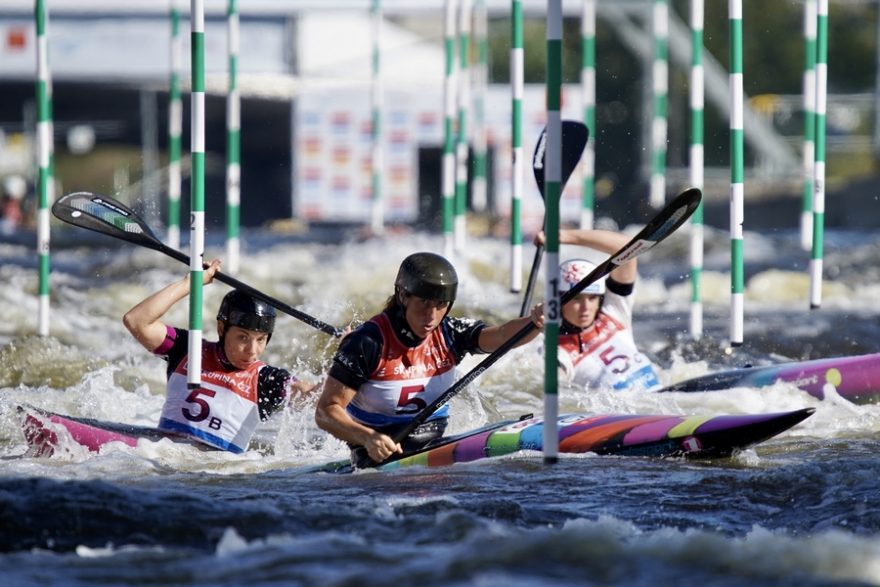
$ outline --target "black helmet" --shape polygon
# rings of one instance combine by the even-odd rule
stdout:
[[[420,252],[409,255],[402,262],[395,282],[395,286],[406,293],[426,299],[445,301],[452,303],[456,297],[458,281],[456,271],[450,262],[441,256],[433,253],[425,252]]]
[[[218,310],[217,319],[230,326],[236,326],[247,329],[272,334],[274,328],[276,313],[275,309],[267,303],[240,290],[232,290],[225,295]]]

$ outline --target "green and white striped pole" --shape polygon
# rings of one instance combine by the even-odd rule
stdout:
[[[744,190],[744,135],[743,116],[744,110],[742,28],[742,0],[729,0],[730,86],[731,107],[730,130],[730,163],[731,167],[730,210],[731,268],[731,307],[730,342],[733,347],[743,344],[744,281],[743,252]]]
[[[37,232],[37,245],[39,272],[38,289],[38,320],[37,331],[40,336],[49,336],[50,228],[50,205],[54,198],[53,146],[54,136],[54,127],[52,119],[52,96],[48,49],[48,11],[45,0],[36,0],[35,9],[35,20],[37,36],[37,81],[36,85],[37,109],[37,130],[39,173],[38,188]]]
[[[653,90],[653,103],[652,150],[653,156],[650,189],[650,204],[655,208],[661,208],[665,201],[666,183],[665,179],[667,146],[668,72],[668,7],[667,0],[654,0],[653,10],[654,59],[652,76]]]
[[[809,266],[810,280],[810,304],[811,310],[820,307],[822,299],[823,251],[825,199],[825,158],[827,83],[828,19],[828,0],[818,0],[817,9],[816,93],[815,150],[813,213],[813,232],[811,258]]]
[[[177,0],[172,0],[171,5],[170,77],[169,100],[169,156],[167,230],[167,245],[173,249],[178,249],[180,245],[180,204],[182,179],[181,168],[182,138],[181,140],[183,114],[180,84],[183,48],[180,33],[180,13]]]
[[[384,233],[384,211],[382,191],[382,179],[384,162],[382,118],[383,102],[383,93],[381,64],[382,16],[381,0],[373,0],[371,7],[372,35],[371,97],[372,114],[371,119],[371,176],[372,184],[371,229],[373,234],[380,235]]]
[[[803,192],[800,225],[801,245],[804,250],[810,250],[812,245],[813,201],[813,185],[815,161],[816,97],[816,40],[817,18],[817,0],[805,0],[804,15],[805,63],[803,77],[804,134],[803,151]]]
[[[444,89],[444,140],[442,164],[442,190],[443,202],[442,227],[444,235],[444,253],[446,257],[451,257],[454,251],[454,236],[453,229],[455,209],[455,154],[454,150],[455,138],[454,132],[456,99],[455,76],[455,56],[456,0],[445,0],[444,38],[445,58]]]
[[[487,207],[488,202],[487,189],[487,129],[485,111],[485,104],[488,85],[488,38],[487,21],[488,17],[485,0],[476,0],[474,7],[474,41],[476,48],[476,64],[474,68],[473,82],[474,86],[474,164],[472,186],[472,207],[477,212],[483,212]]]
[[[543,447],[545,464],[555,463],[558,459],[558,345],[561,320],[561,309],[558,277],[560,212],[559,207],[561,192],[561,119],[562,63],[562,9],[561,0],[548,0],[548,10],[546,20],[547,56],[547,139],[545,159],[546,256],[545,319],[545,370]]]
[[[192,73],[191,106],[191,157],[192,161],[191,190],[190,270],[189,327],[187,382],[189,387],[196,388],[201,385],[202,348],[203,270],[205,217],[204,208],[205,182],[205,49],[204,26],[204,0],[191,0],[191,69]]]
[[[511,0],[511,32],[510,77],[512,100],[511,133],[512,162],[511,183],[511,205],[510,214],[511,228],[510,289],[514,294],[522,290],[523,254],[523,237],[521,225],[521,206],[524,183],[524,166],[522,136],[522,104],[524,89],[523,9],[522,0]]]
[[[704,182],[704,72],[702,62],[704,18],[704,0],[691,0],[690,16],[692,36],[692,52],[690,98],[691,118],[690,141],[690,185],[702,190]],[[703,330],[703,310],[701,290],[701,282],[703,267],[704,239],[703,207],[702,200],[691,217],[690,248],[691,280],[690,335],[695,339],[701,338]]]
[[[459,17],[458,34],[459,48],[458,55],[459,61],[457,97],[458,107],[458,121],[456,151],[455,222],[454,226],[455,244],[456,251],[460,253],[464,251],[466,236],[466,220],[469,146],[468,135],[468,115],[470,96],[470,68],[471,0],[461,0],[459,8]]]
[[[582,64],[581,77],[582,99],[584,122],[594,137],[594,141],[588,141],[585,148],[583,166],[582,207],[580,221],[580,229],[592,229],[594,224],[595,172],[595,137],[596,77],[595,73],[596,59],[596,0],[584,0],[582,8],[581,23],[582,49]]]
[[[236,0],[227,0],[228,64],[229,75],[228,86],[226,120],[227,130],[226,195],[226,249],[228,272],[237,273],[240,265],[240,136],[241,104],[238,86],[239,18]]]

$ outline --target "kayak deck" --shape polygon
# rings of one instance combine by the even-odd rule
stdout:
[[[559,452],[572,454],[593,453],[601,455],[706,458],[725,457],[775,436],[799,423],[814,413],[813,407],[793,411],[764,414],[697,416],[657,415],[601,415],[571,414],[559,416],[558,423]],[[527,418],[497,423],[466,434],[444,438],[420,451],[379,465],[377,469],[386,470],[412,466],[436,467],[507,455],[523,450],[541,451],[543,447],[543,420],[539,418]],[[349,460],[340,460],[313,467],[313,471],[347,473],[353,471]]]
[[[794,426],[815,412],[813,407],[793,411],[761,414],[729,415],[686,415],[566,414],[558,417],[558,445],[560,453],[593,453],[602,455],[705,458],[724,457],[770,438]],[[543,451],[544,420],[525,415],[521,419],[498,422],[461,434],[442,438],[422,450],[382,464],[377,467],[384,470],[412,466],[436,467],[502,456],[524,450]],[[22,428],[31,456],[51,456],[62,443],[61,433],[77,444],[96,452],[109,443],[118,442],[134,447],[142,439],[153,441],[165,439],[202,447],[184,437],[149,428],[60,415],[30,406],[18,408],[22,414]],[[351,463],[347,459],[307,468],[312,471],[351,472]]]
[[[780,382],[790,383],[820,400],[824,400],[830,387],[840,396],[856,404],[880,403],[880,353],[828,358],[782,363],[774,365],[734,369],[713,373],[683,381],[663,388],[660,392],[698,392],[722,390],[737,387],[764,387]]]
[[[93,452],[98,452],[104,445],[114,442],[120,442],[134,448],[140,439],[155,441],[164,439],[196,445],[182,436],[164,432],[156,428],[137,426],[61,415],[28,405],[17,407],[22,417],[22,431],[29,446],[28,455],[36,457],[51,457],[63,442],[58,434],[67,434],[73,442],[87,448]]]

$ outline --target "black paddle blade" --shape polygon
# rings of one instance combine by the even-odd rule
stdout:
[[[164,246],[145,223],[131,210],[121,203],[110,197],[86,192],[75,192],[61,197],[52,205],[52,213],[59,219],[70,224],[109,235],[154,249]]]
[[[167,246],[158,239],[145,222],[126,206],[110,197],[86,192],[76,192],[64,196],[57,200],[51,210],[57,218],[70,224],[98,232],[161,252],[185,264],[190,264],[190,257],[182,252]],[[323,322],[236,279],[217,271],[213,277],[217,280],[265,301],[274,307],[332,336],[340,337],[344,331],[324,322]]]
[[[621,249],[601,264],[574,286],[563,294],[560,299],[562,306],[572,299],[588,286],[613,271],[615,267],[622,265],[652,248],[679,228],[693,213],[697,208],[702,198],[702,192],[697,188],[689,188],[680,194],[661,211],[632,239]]]
[[[562,134],[562,146],[561,177],[559,196],[561,196],[567,182],[579,161],[588,139],[589,134],[588,127],[581,122],[566,120],[561,122]],[[535,177],[542,199],[545,197],[545,166],[547,131],[546,126],[538,140],[533,158],[533,168]],[[530,272],[519,316],[525,316],[529,309],[543,253],[543,247],[539,246],[536,251]]]
[[[562,120],[561,125],[562,142],[561,151],[561,175],[560,184],[563,188],[579,162],[588,139],[589,133],[588,127],[581,122],[569,120]],[[535,179],[543,199],[545,195],[545,166],[547,131],[546,126],[538,140],[533,158],[533,167]]]

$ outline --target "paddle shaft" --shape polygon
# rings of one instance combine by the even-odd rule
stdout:
[[[520,312],[521,317],[526,315],[531,304],[532,294],[533,294],[544,250],[544,245],[538,245],[536,249],[534,258],[529,276],[525,293]]]
[[[331,336],[338,337],[342,336],[342,330],[313,317],[244,283],[239,280],[221,272],[217,271],[214,275],[214,278],[234,288],[245,292],[252,296],[260,299],[280,310]],[[154,249],[189,265],[191,259],[188,255],[159,243],[161,246]]]
[[[595,268],[574,286],[560,296],[560,308],[566,304],[590,285],[613,271],[616,267],[633,259],[655,246],[671,234],[694,213],[702,197],[699,189],[691,188],[681,193],[653,218],[638,234],[619,250]],[[511,337],[421,411],[400,431],[392,439],[399,443],[411,434],[441,407],[498,360],[532,331],[535,327],[534,322],[529,322]],[[366,451],[360,451],[357,466],[361,468],[378,464],[362,454]]]
[[[104,234],[108,236],[157,251],[189,265],[191,257],[162,243],[143,220],[131,209],[111,197],[87,192],[74,192],[61,197],[53,204],[52,211],[57,218],[72,225]],[[315,318],[240,281],[218,271],[214,276],[218,280],[264,301],[270,305],[332,336],[340,337],[344,331]]]

